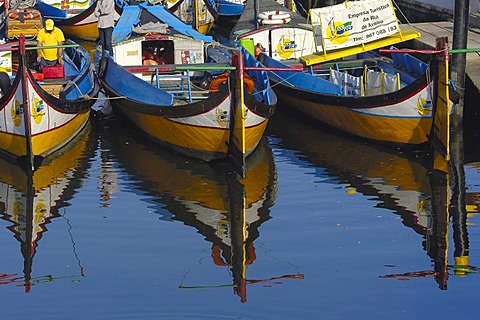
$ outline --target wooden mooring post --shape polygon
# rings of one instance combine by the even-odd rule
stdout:
[[[451,78],[454,82],[460,95],[460,100],[455,109],[452,115],[452,127],[454,131],[458,130],[462,127],[463,121],[464,102],[465,92],[466,57],[466,52],[460,52],[452,55],[451,72]],[[453,39],[452,49],[464,49],[467,47],[469,8],[469,0],[455,0],[454,22]]]

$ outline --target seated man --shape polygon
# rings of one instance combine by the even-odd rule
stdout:
[[[65,40],[63,32],[58,28],[54,26],[54,21],[48,18],[45,22],[45,27],[41,29],[38,33],[37,38],[37,46],[53,46],[62,45]],[[37,49],[37,60],[40,65],[40,69],[49,66],[53,66],[59,64],[63,64],[63,60],[62,56],[63,48],[43,48],[41,49]]]

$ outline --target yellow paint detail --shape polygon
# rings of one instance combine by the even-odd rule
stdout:
[[[89,116],[89,112],[84,112],[86,113],[79,114],[73,119],[69,122],[59,127],[55,128],[43,133],[32,136],[32,147],[34,155],[47,155],[53,151],[64,145],[74,137],[78,132],[84,126],[88,120]]]
[[[161,117],[136,113],[126,109],[122,109],[127,116],[135,125],[146,133],[154,138],[175,146],[192,150],[208,152],[227,153],[227,148],[230,135],[228,128],[220,127],[215,128],[190,125],[177,122]],[[259,125],[252,127],[246,128],[246,155],[252,152],[258,144],[265,130],[268,121],[266,120]]]
[[[468,274],[469,272],[470,274],[469,261],[469,257],[467,256],[462,256],[458,257],[454,257],[455,263],[454,267],[454,271],[455,275],[459,276],[463,276]]]
[[[333,43],[334,44],[338,45],[343,43],[347,41],[350,35],[349,31],[345,31],[344,33],[340,34],[337,33],[338,28],[344,25],[344,23],[342,22],[334,22],[333,31],[331,26],[329,25],[327,29],[326,30],[326,39]]]
[[[22,215],[24,213],[24,209],[23,202],[22,203],[21,198],[17,198],[15,202],[14,203],[12,213],[14,215]]]
[[[45,217],[46,210],[45,199],[39,199],[39,201],[36,206],[35,209],[35,217],[36,223],[42,222]]]
[[[72,139],[87,122],[89,117],[89,112],[85,112],[76,116],[76,117],[69,122],[63,125],[35,135],[32,138],[32,150],[34,155],[39,156],[46,156],[48,155],[62,146]],[[25,156],[26,154],[26,139],[23,135],[0,132],[0,144],[5,151],[16,157]]]
[[[433,121],[432,117],[417,118],[409,117],[405,118],[374,116],[357,112],[352,112],[345,108],[341,108],[318,104],[320,102],[309,102],[292,99],[287,96],[281,95],[284,102],[295,107],[307,116],[353,134],[364,138],[393,143],[412,144],[420,144],[428,141],[428,134],[430,133]]]
[[[45,115],[44,109],[45,107],[44,101],[39,99],[36,97],[34,97],[32,107],[32,117],[34,121],[36,124],[40,124],[44,115]]]
[[[96,21],[88,24],[69,26],[60,26],[60,29],[63,31],[66,36],[72,36],[79,39],[85,40],[96,41],[96,40],[99,36],[99,34]]]
[[[61,151],[58,156],[56,155],[50,159],[48,166],[40,166],[35,172],[33,176],[33,185],[36,193],[51,186],[52,182],[65,180],[71,178],[71,172],[81,164],[89,139],[89,130],[87,130],[81,133],[83,134],[73,141],[71,145]],[[22,168],[13,162],[7,161],[0,159],[0,171],[2,175],[2,181],[12,186],[20,192],[26,192],[25,188],[29,185],[27,177]]]
[[[478,213],[479,211],[479,209],[477,205],[469,204],[467,204],[466,207],[466,211],[469,213]]]
[[[351,187],[347,187],[346,190],[346,194],[355,194],[357,193],[355,189],[356,188]]]
[[[13,102],[12,100],[11,111],[11,116],[14,126],[18,127],[20,126],[22,121],[23,113],[21,113],[22,107],[23,107],[21,103],[16,99],[15,98]]]
[[[199,24],[197,30],[199,32],[202,34],[208,34],[211,30],[214,24],[214,21],[210,21],[212,22],[206,22],[202,24]]]
[[[287,38],[283,37],[282,38],[279,42],[278,42],[276,50],[280,57],[284,59],[287,59],[291,57],[294,52],[294,47],[296,46],[291,45],[291,40]]]
[[[0,132],[0,145],[2,146],[2,150],[4,150],[14,156],[21,156],[26,154],[26,144],[24,136],[11,134],[10,133]]]
[[[417,101],[417,105],[418,113],[421,115],[425,116],[431,114],[431,103],[428,102],[427,99],[419,97],[419,98]]]
[[[227,126],[228,122],[228,111],[224,110],[220,109],[222,108],[217,108],[216,113],[216,119],[219,125],[224,128]]]
[[[430,202],[424,199],[420,201],[419,201],[416,206],[417,208],[417,212],[420,213],[425,213],[431,209],[430,206]]]

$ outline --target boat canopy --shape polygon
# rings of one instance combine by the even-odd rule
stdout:
[[[206,42],[214,42],[213,38],[210,36],[204,35],[197,31],[191,26],[186,24],[176,16],[171,14],[164,6],[151,6],[146,3],[142,3],[137,6],[128,6],[124,7],[122,14],[114,29],[112,37],[113,42],[116,43],[129,39],[133,32],[132,27],[142,23],[141,18],[142,10],[146,11],[162,23],[167,24],[170,30],[173,30],[177,33]]]

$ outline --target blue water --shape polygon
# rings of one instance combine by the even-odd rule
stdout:
[[[81,141],[35,172],[34,185],[46,187],[33,198],[16,167],[1,161],[0,280],[0,318],[5,319],[394,319],[477,319],[479,312],[479,247],[480,162],[464,164],[466,209],[444,210],[446,201],[451,197],[445,182],[451,175],[432,173],[428,152],[408,152],[382,148],[323,130],[279,112],[270,123],[265,139],[249,160],[247,178],[238,182],[225,163],[207,164],[172,154],[149,143],[142,137],[126,129],[114,118],[93,122]],[[455,256],[463,256],[464,266],[455,265]]]

